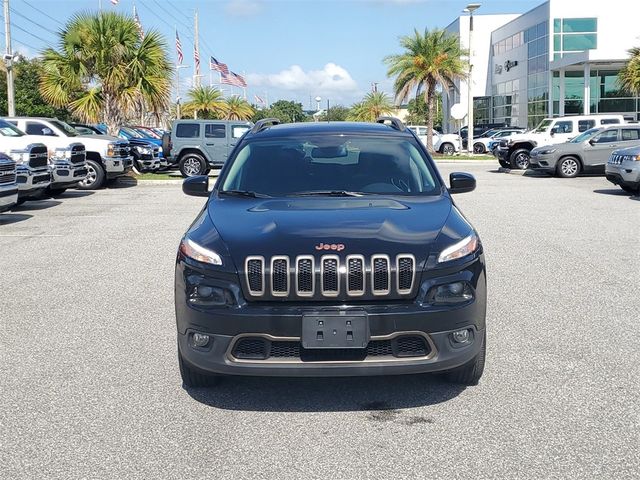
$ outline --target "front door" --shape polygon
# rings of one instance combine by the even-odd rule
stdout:
[[[213,123],[206,123],[204,130],[204,146],[212,163],[221,165],[226,161],[229,151],[227,139],[227,126],[223,123],[211,122]]]
[[[584,159],[585,166],[590,168],[596,166],[604,165],[612,152],[619,147],[619,132],[618,128],[610,128],[593,137],[585,146]]]

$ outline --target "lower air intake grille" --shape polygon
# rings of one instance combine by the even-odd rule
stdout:
[[[403,357],[425,356],[431,351],[424,337],[415,335],[417,336],[401,336],[396,339],[397,351],[396,356]]]
[[[268,357],[269,341],[265,339],[256,337],[249,338],[244,338],[238,341],[234,347],[232,354],[235,358],[242,359],[264,360]]]

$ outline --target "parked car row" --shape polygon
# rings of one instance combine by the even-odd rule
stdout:
[[[572,178],[584,173],[604,174],[608,180],[631,193],[639,192],[640,186],[640,123],[626,123],[622,115],[592,115],[551,118],[545,119],[534,129],[523,133],[513,133],[489,144],[494,147],[493,152],[502,167],[514,169],[532,169],[565,178]]]

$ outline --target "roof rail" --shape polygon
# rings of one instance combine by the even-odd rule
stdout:
[[[257,133],[269,127],[270,126],[277,125],[281,123],[279,119],[277,118],[266,118],[257,121],[250,131],[252,132],[250,133]]]
[[[395,129],[399,131],[404,131],[406,128],[403,122],[397,118],[395,117],[385,116],[381,116],[376,119],[376,123],[387,124],[387,122],[390,123],[390,126]]]

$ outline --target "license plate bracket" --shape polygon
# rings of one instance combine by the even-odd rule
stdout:
[[[334,314],[319,313],[302,315],[302,335],[301,342],[304,349],[349,349],[366,348],[370,338],[369,322],[366,313]]]

